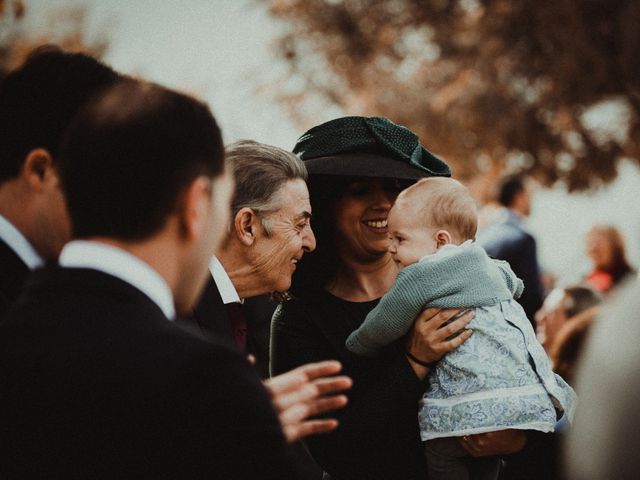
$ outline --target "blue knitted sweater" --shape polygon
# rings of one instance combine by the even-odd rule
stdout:
[[[520,296],[524,288],[521,280],[517,278],[507,262],[491,259],[482,248],[470,242],[459,245],[450,244],[439,249],[435,254],[427,256],[420,261],[404,268],[398,275],[396,281],[388,293],[384,295],[377,306],[369,313],[361,326],[348,337],[346,345],[350,351],[363,355],[374,355],[383,347],[401,337],[409,331],[420,312],[428,307],[449,308],[490,306]]]

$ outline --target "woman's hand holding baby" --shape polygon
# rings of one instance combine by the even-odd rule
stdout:
[[[410,333],[407,345],[407,358],[418,377],[424,379],[429,371],[428,364],[437,362],[447,353],[457,348],[471,336],[472,331],[464,328],[474,317],[473,311],[466,309],[448,309],[428,308],[418,316]]]

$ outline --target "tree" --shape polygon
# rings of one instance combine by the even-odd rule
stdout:
[[[588,188],[616,178],[616,164],[622,156],[640,160],[640,63],[637,58],[640,47],[640,1],[628,0],[272,0],[269,11],[291,27],[279,41],[279,53],[291,66],[290,79],[283,87],[283,95],[297,115],[308,109],[304,102],[318,93],[350,114],[383,115],[418,132],[425,145],[453,165],[454,175],[468,180],[513,171],[531,172],[546,185],[561,179],[572,191]],[[601,125],[607,114],[615,120]]]
[[[81,7],[59,9],[51,16],[48,29],[43,31],[35,32],[30,31],[24,23],[28,18],[28,6],[22,0],[0,0],[0,78],[12,69],[21,64],[29,53],[38,46],[49,43],[55,43],[69,51],[80,51],[100,58],[105,54],[108,42],[101,33],[97,37],[89,38],[85,35],[86,11]]]

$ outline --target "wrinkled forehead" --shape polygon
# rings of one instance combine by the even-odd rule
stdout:
[[[312,212],[309,192],[306,183],[301,179],[295,179],[284,182],[272,198],[273,210],[289,216],[310,216]]]

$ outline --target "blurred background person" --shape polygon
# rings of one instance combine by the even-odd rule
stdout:
[[[622,479],[636,479],[640,470],[640,457],[637,452],[640,447],[640,417],[638,413],[638,400],[640,396],[640,352],[637,339],[640,334],[640,283],[636,280],[625,287],[616,297],[614,302],[602,311],[601,320],[595,323],[586,344],[583,357],[580,361],[576,381],[580,401],[577,407],[574,425],[569,433],[566,448],[566,455],[568,478],[579,480]]]
[[[543,290],[536,250],[536,242],[533,236],[525,227],[524,221],[531,211],[531,202],[529,182],[522,176],[510,176],[503,179],[500,183],[497,190],[497,202],[504,207],[502,213],[494,217],[494,221],[485,228],[478,232],[477,241],[487,252],[491,256],[508,262],[516,275],[524,281],[524,292],[518,300],[535,329],[534,315],[541,306],[543,301]]]
[[[18,298],[29,272],[51,261],[56,261],[62,247],[70,239],[71,229],[63,195],[60,188],[57,160],[62,135],[75,114],[89,97],[118,82],[122,77],[108,66],[84,54],[65,52],[54,46],[43,46],[32,53],[22,66],[10,72],[0,83],[0,196],[0,315]]]
[[[593,270],[584,278],[592,288],[607,295],[617,286],[635,272],[627,260],[624,238],[619,230],[614,225],[595,225],[586,233],[586,251],[593,264]]]
[[[603,300],[600,294],[587,286],[573,285],[574,286],[559,287],[551,291],[549,295],[546,297],[542,307],[536,314],[537,334],[538,339],[548,353],[554,343],[560,329],[566,324],[569,319],[586,310],[600,303]]]
[[[581,357],[584,345],[592,326],[600,313],[601,307],[597,305],[583,311],[568,319],[559,329],[549,348],[549,354],[554,372],[561,376],[568,383],[573,386],[575,385],[575,373],[578,362]]]

